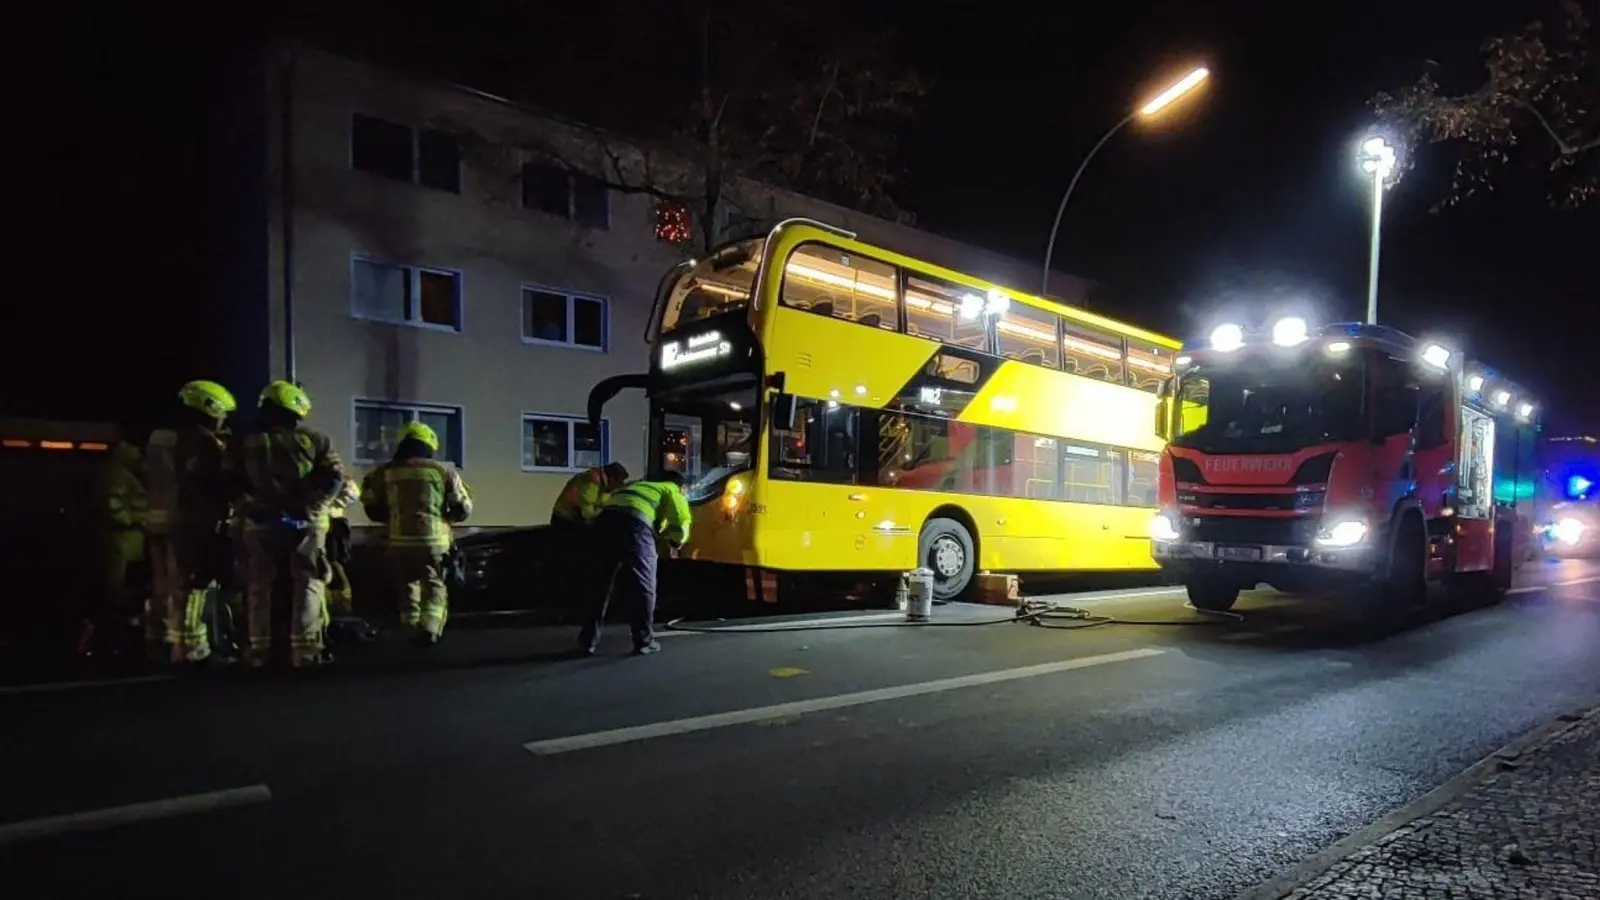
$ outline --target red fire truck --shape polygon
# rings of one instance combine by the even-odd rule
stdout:
[[[1503,592],[1530,548],[1537,467],[1537,406],[1522,388],[1444,343],[1419,340],[1388,327],[1336,323],[1312,330],[1302,318],[1285,318],[1260,331],[1230,324],[1217,327],[1203,346],[1189,346],[1178,356],[1159,408],[1158,431],[1168,441],[1159,468],[1159,513],[1151,519],[1152,554],[1165,571],[1181,580],[1194,607],[1226,611],[1242,591],[1263,583],[1292,594],[1333,588],[1341,595],[1371,597],[1390,607],[1423,602],[1429,581],[1442,581],[1448,588]]]

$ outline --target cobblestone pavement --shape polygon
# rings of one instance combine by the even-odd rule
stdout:
[[[1434,812],[1408,824],[1335,864],[1325,873],[1286,895],[1286,900],[1378,900],[1509,900],[1593,900],[1600,897],[1600,712],[1587,716],[1539,747],[1531,750]]]

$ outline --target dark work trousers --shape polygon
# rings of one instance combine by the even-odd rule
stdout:
[[[593,538],[600,565],[594,588],[592,612],[580,635],[580,642],[590,649],[595,647],[611,598],[615,595],[626,605],[635,649],[651,643],[654,639],[652,624],[656,603],[657,547],[655,531],[641,519],[622,511],[601,512],[593,527]]]
[[[567,608],[586,616],[593,601],[595,575],[599,566],[596,542],[597,529],[578,520],[553,517],[550,524],[552,539],[552,571],[557,574],[549,586],[559,594],[554,605]]]

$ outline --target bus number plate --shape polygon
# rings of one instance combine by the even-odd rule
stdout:
[[[1217,547],[1217,553],[1218,557],[1225,560],[1248,561],[1259,561],[1264,553],[1260,547],[1250,546],[1224,546]]]

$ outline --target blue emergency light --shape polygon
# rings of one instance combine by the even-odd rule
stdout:
[[[1579,474],[1573,474],[1566,479],[1566,495],[1568,499],[1577,500],[1587,499],[1589,493],[1594,486],[1594,482],[1589,477]]]

